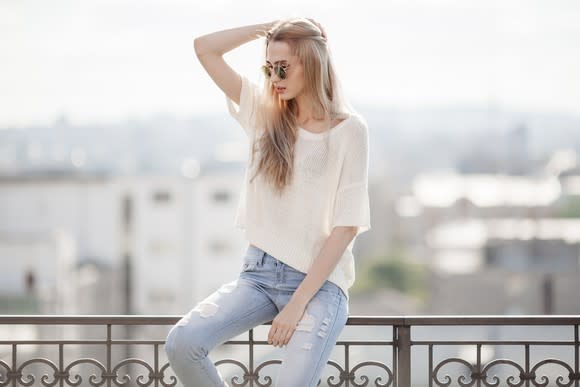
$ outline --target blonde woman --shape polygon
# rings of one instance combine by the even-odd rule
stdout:
[[[229,112],[239,123],[249,138],[248,164],[235,222],[243,231],[248,242],[238,280],[224,285],[199,303],[170,329],[165,346],[170,364],[182,384],[187,387],[209,387],[228,386],[208,356],[208,352],[220,344],[258,325],[272,321],[268,336],[268,344],[284,348],[281,366],[277,367],[276,387],[307,387],[317,385],[334,345],[348,318],[348,290],[355,278],[352,249],[356,235],[371,229],[368,190],[368,128],[363,118],[354,111],[343,97],[335,71],[325,31],[317,21],[304,18],[289,18],[273,22],[228,29],[201,36],[194,40],[195,52],[205,70],[225,95]],[[265,41],[264,83],[262,88],[234,70],[224,61],[223,54],[247,42],[263,37]]]

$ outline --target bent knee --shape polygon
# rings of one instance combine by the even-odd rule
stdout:
[[[208,345],[204,340],[204,334],[198,330],[194,329],[191,327],[174,325],[168,333],[164,347],[167,356],[170,361],[174,361],[177,359],[199,360],[204,358],[208,355],[209,349]]]
[[[175,338],[177,326],[175,324],[169,331],[165,340],[164,349],[165,352],[170,359],[174,357],[175,354],[176,356],[177,349],[175,343]]]

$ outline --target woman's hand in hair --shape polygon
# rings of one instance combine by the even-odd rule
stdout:
[[[313,19],[312,18],[308,18],[308,20],[312,22],[314,24],[320,29],[322,37],[326,40],[327,40],[327,36],[325,31],[321,24]]]
[[[272,29],[279,21],[280,20],[273,20],[275,21],[268,22],[264,24],[265,27],[264,36],[267,37],[269,33]]]

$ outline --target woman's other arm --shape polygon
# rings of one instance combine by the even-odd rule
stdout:
[[[338,263],[347,247],[356,235],[357,231],[357,227],[343,226],[335,226],[326,240],[319,254],[314,261],[312,266],[303,281],[293,294],[292,299],[305,307],[316,293],[322,286]]]
[[[295,330],[298,322],[303,316],[307,306],[310,301],[327,279],[338,263],[343,253],[349,244],[356,235],[357,231],[357,227],[343,226],[335,226],[326,240],[319,254],[314,261],[306,276],[294,293],[290,300],[274,319],[268,334],[268,342],[276,346],[287,345]]]
[[[196,55],[204,68],[217,85],[230,99],[239,104],[241,88],[241,76],[227,64],[223,58],[223,54],[243,44],[256,39],[260,37],[264,37],[275,22],[250,25],[218,31],[201,36],[194,39],[194,47]]]

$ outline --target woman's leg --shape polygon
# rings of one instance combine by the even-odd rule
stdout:
[[[276,387],[311,387],[316,386],[338,338],[348,319],[348,302],[343,292],[335,285],[327,281],[307,305],[304,315],[286,346],[280,370],[277,379]]]
[[[223,387],[225,384],[213,363],[207,356],[214,347],[256,326],[273,319],[277,313],[277,308],[264,292],[258,288],[254,282],[239,277],[236,281],[226,284],[202,301],[171,328],[164,347],[171,367],[184,387]]]

